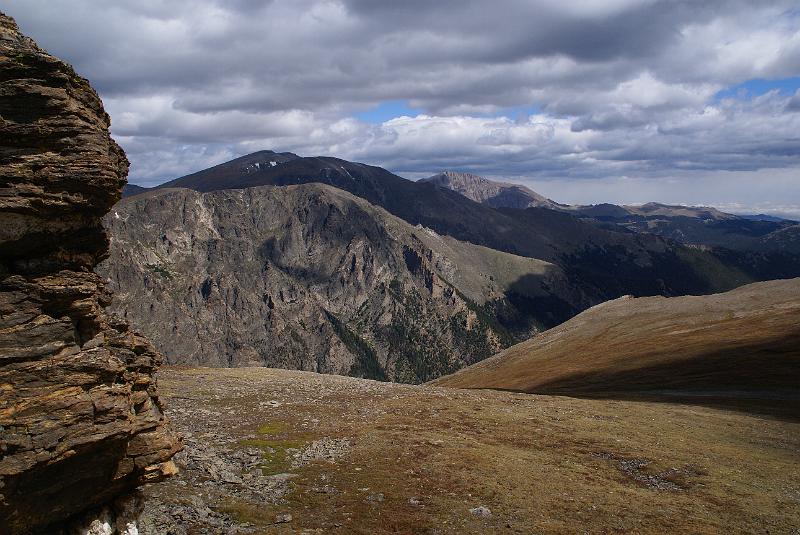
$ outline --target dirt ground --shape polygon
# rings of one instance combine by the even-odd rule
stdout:
[[[343,534],[626,533],[800,533],[800,423],[712,408],[667,403],[603,400],[390,384],[343,377],[264,368],[210,369],[167,368],[160,372],[160,386],[172,423],[185,437],[186,450],[179,455],[180,476],[146,488],[147,505],[142,526],[143,533],[339,533]]]

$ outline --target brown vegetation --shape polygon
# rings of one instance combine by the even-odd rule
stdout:
[[[202,500],[230,529],[248,533],[339,533],[343,534],[428,533],[482,534],[487,533],[791,533],[800,523],[800,487],[797,480],[800,424],[710,408],[664,403],[600,400],[379,383],[349,378],[261,368],[236,369],[164,369],[160,383],[168,398],[169,413],[182,432],[190,432],[196,442],[186,448],[229,448],[234,456],[240,440],[267,436],[267,440],[309,442],[325,437],[350,439],[350,449],[333,460],[318,460],[294,469],[286,494],[245,497],[238,485],[212,485],[207,476],[190,466],[177,478],[148,488],[150,503],[160,502],[167,511],[175,504]],[[190,533],[207,529],[208,517],[183,522]],[[486,519],[469,512],[482,505],[491,509]],[[291,514],[291,522],[275,523],[278,515]],[[197,416],[198,406],[207,411]]]
[[[695,403],[723,405],[796,417],[800,412],[800,279],[752,284],[727,293],[700,297],[690,296],[674,298],[622,298],[594,307],[560,326],[506,350],[489,359],[437,381],[438,385],[472,388],[488,388],[528,392],[632,398],[641,397],[689,401]]]

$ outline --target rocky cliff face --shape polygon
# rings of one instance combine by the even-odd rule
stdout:
[[[109,243],[99,220],[119,198],[129,165],[123,152],[109,136],[109,120],[95,91],[72,68],[38,48],[33,41],[21,35],[13,20],[0,13],[0,533],[24,533],[58,525],[71,515],[102,504],[146,481],[155,481],[176,470],[170,459],[180,446],[165,424],[153,374],[161,359],[150,343],[104,311],[111,299],[102,279],[91,270],[107,253]]]
[[[549,316],[554,301],[571,310],[583,307],[580,296],[567,289],[561,269],[550,263],[500,252],[439,235],[429,229],[414,226],[345,191],[318,183],[297,186],[263,187],[202,193],[185,189],[158,190],[122,200],[105,219],[112,239],[111,256],[98,268],[114,282],[116,310],[155,342],[171,362],[220,366],[263,365],[418,383],[484,358],[515,341],[529,337],[542,323],[558,322]],[[530,308],[539,305],[539,315]]]

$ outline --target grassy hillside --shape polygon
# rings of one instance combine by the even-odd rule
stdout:
[[[512,391],[617,397],[660,396],[697,402],[733,404],[746,408],[777,410],[799,415],[800,393],[800,278],[752,284],[723,294],[669,298],[622,298],[593,307],[565,323],[504,351],[489,359],[437,381],[441,386],[503,389]]]

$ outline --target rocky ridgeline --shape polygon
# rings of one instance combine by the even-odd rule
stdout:
[[[99,220],[119,198],[129,166],[123,150],[109,137],[109,118],[93,88],[69,66],[39,49],[33,41],[21,35],[13,19],[0,14],[0,533],[16,533],[62,528],[67,519],[88,509],[103,506],[142,483],[161,479],[177,470],[170,459],[181,446],[166,424],[153,375],[161,358],[150,343],[104,311],[112,299],[101,278],[91,270],[108,252],[108,240]]]

